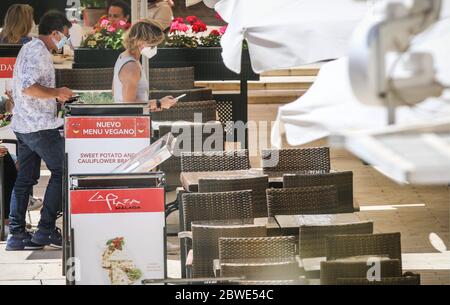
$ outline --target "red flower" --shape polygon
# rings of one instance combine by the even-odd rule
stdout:
[[[187,22],[192,25],[197,21],[200,20],[195,16],[187,16],[186,19]]]
[[[178,17],[174,18],[172,22],[184,23],[184,19],[181,17]]]
[[[219,31],[215,30],[212,30],[210,33],[211,36],[220,36],[221,35]]]
[[[222,34],[222,35],[226,32],[227,28],[228,25],[225,25],[219,29],[220,34]]]
[[[207,26],[201,21],[199,20],[195,22],[192,26],[192,31],[196,33],[198,33],[203,32],[207,30]]]
[[[215,14],[215,18],[218,20],[223,21],[223,19],[220,15],[220,14],[216,12]]]

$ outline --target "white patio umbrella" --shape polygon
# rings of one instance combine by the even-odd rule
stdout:
[[[275,126],[272,132],[272,145],[281,146],[281,135],[285,134],[289,144],[294,146],[304,144],[328,136],[332,133],[347,130],[359,130],[381,128],[386,125],[387,109],[382,106],[370,106],[360,103],[354,95],[350,83],[348,73],[348,59],[344,58],[325,64],[322,68],[315,82],[307,93],[292,103],[280,107]],[[435,24],[429,31],[416,38],[411,49],[429,52],[434,55],[438,81],[450,87],[450,63],[448,56],[450,49],[450,18],[446,18]],[[429,98],[416,107],[401,106],[397,108],[397,124],[425,122],[440,118],[450,117],[450,92],[447,91],[442,98]]]
[[[351,34],[356,25],[363,19],[370,7],[370,1],[338,0],[247,0],[243,1],[235,0],[221,0],[215,5],[215,9],[229,25],[221,43],[223,50],[222,54],[225,65],[231,70],[240,73],[242,45],[244,37],[248,42],[253,70],[258,73],[269,70],[292,67],[322,60],[338,58],[344,56],[347,52]]]

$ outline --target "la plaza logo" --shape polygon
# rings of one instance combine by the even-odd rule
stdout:
[[[95,204],[102,203],[106,203],[110,211],[117,210],[136,209],[140,209],[141,202],[139,200],[128,198],[121,198],[117,195],[113,193],[106,193],[102,194],[101,192],[96,192],[88,201]]]

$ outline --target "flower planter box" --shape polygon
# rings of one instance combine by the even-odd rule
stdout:
[[[195,69],[195,80],[238,80],[242,79],[251,80],[259,80],[259,75],[255,74],[251,68],[250,59],[248,50],[243,50],[241,75],[234,73],[225,66],[222,59],[222,48],[216,47],[204,48],[200,47],[195,49],[185,48],[159,48],[156,56],[150,60],[150,67],[155,68],[184,67],[193,66]]]
[[[115,64],[118,57],[124,50],[101,49],[81,48],[76,48],[74,52],[74,61],[73,68],[103,68],[114,67]]]
[[[251,67],[249,54],[248,50],[243,50],[241,75],[234,73],[225,66],[222,59],[222,48],[210,47],[212,48],[197,48],[193,49],[185,48],[158,48],[158,52],[156,56],[150,60],[150,68],[156,68],[195,67],[195,80],[238,80],[242,79],[251,80],[259,80],[259,76],[252,71]],[[117,58],[123,50],[94,49],[84,48],[75,48],[74,68],[97,68],[114,67]]]

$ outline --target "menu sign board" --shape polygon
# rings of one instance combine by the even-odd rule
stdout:
[[[66,151],[68,154],[68,174],[104,173],[111,173],[116,167],[132,158],[136,153],[149,146],[151,133],[150,117],[142,116],[118,117],[100,117],[66,117],[65,127]]]
[[[139,285],[143,279],[163,279],[165,275],[164,234],[165,223],[164,202],[164,188],[137,188],[133,189],[70,190],[71,212],[71,225],[74,231],[74,257],[76,261],[78,274],[75,274],[75,284],[118,285]]]

